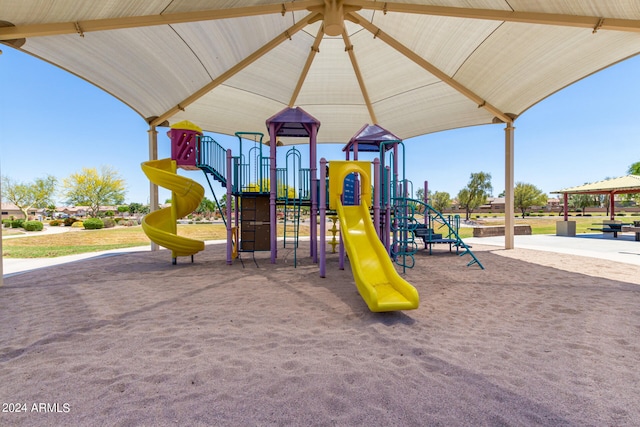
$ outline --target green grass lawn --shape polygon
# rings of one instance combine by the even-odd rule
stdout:
[[[10,258],[34,258],[53,257],[122,248],[149,245],[150,241],[139,226],[134,227],[119,227],[111,229],[93,230],[76,229],[65,233],[37,235],[23,238],[7,239],[3,240],[2,245],[3,256]],[[178,225],[178,234],[183,236],[201,240],[226,240],[226,229],[222,223],[214,224],[200,224]],[[562,217],[538,217],[516,218],[516,224],[529,224],[532,228],[532,234],[555,234],[557,221],[562,220]],[[587,229],[603,221],[605,216],[587,217],[573,217],[569,219],[576,222],[576,233],[598,233]],[[476,221],[482,225],[504,225],[504,216],[493,218],[481,218]],[[473,228],[465,227],[460,229],[459,234],[463,238],[473,237]],[[627,223],[640,220],[640,216],[616,217],[623,222]],[[14,229],[6,229],[2,228],[3,236],[22,233]],[[310,235],[308,226],[301,225],[300,235]],[[446,234],[446,230],[442,227],[436,229],[436,233]],[[283,236],[283,225],[279,223],[279,235]]]
[[[532,234],[556,234],[556,222],[563,220],[563,216],[550,216],[548,217],[527,217],[523,220],[521,217],[515,218],[515,224],[527,224],[531,226],[532,230]],[[597,233],[597,231],[589,230],[589,228],[598,228],[597,224],[602,224],[603,220],[609,219],[608,217],[602,216],[582,217],[572,216],[568,219],[576,222],[576,234],[587,233]],[[496,215],[496,217],[482,217],[478,219],[474,219],[479,225],[488,226],[493,226],[504,225],[504,215]],[[632,216],[616,217],[616,219],[624,223],[630,223],[640,220],[640,215]],[[464,239],[473,236],[473,228],[465,227],[459,230],[460,237]],[[445,226],[435,228],[436,233],[446,234],[447,231]]]
[[[139,225],[134,227],[119,227],[108,229],[94,230],[74,229],[64,233],[54,234],[33,235],[28,237],[3,240],[2,245],[3,256],[9,258],[31,258],[54,257],[123,248],[150,245],[150,241]],[[226,227],[220,223],[214,224],[181,224],[177,226],[178,235],[199,240],[226,240]],[[300,235],[309,235],[309,226],[300,225]],[[24,233],[9,231],[6,235],[4,230],[13,230],[2,228],[3,236],[11,234]],[[279,235],[283,236],[283,225],[279,224]]]
[[[139,225],[134,227],[119,227],[110,229],[92,230],[79,229],[59,234],[46,234],[27,237],[3,240],[3,256],[11,258],[29,258],[52,257],[130,247],[149,245],[150,241]],[[223,224],[194,224],[192,225],[178,225],[178,234],[183,236],[201,240],[214,240],[226,238],[226,231]]]

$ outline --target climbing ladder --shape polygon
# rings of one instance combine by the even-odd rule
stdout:
[[[418,249],[418,246],[415,240],[415,230],[418,226],[418,222],[415,217],[415,205],[410,203],[410,199],[403,197],[405,193],[404,189],[400,189],[398,196],[393,199],[393,219],[391,225],[391,230],[393,237],[391,248],[391,256],[397,264],[403,267],[403,273],[406,272],[406,268],[413,268],[415,264],[415,260],[414,256]]]
[[[298,247],[299,233],[299,227],[301,212],[301,200],[297,198],[290,199],[288,197],[285,201],[284,210],[284,246],[286,249],[287,243],[293,243],[294,250]]]
[[[427,219],[427,227],[431,229],[433,228],[432,224],[438,223],[447,227],[447,238],[444,240],[451,240],[452,244],[458,249],[462,247],[463,251],[458,253],[459,256],[469,255],[472,258],[467,265],[468,267],[476,263],[480,268],[484,270],[484,267],[473,253],[470,248],[460,237],[458,233],[459,225],[459,218],[456,214],[452,221],[448,219],[440,212],[435,209],[430,205],[419,200],[413,199],[407,199],[407,201],[417,206],[421,205],[424,206],[424,214]]]
[[[277,200],[284,203],[284,246],[286,249],[287,243],[292,243],[294,252],[294,267],[297,267],[297,249],[299,245],[299,234],[302,208],[303,202],[310,201],[310,169],[301,167],[301,153],[297,148],[293,147],[287,151],[286,158],[286,167],[277,169],[278,183],[282,183],[282,186],[278,188]]]

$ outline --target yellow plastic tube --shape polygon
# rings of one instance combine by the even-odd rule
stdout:
[[[141,166],[144,173],[151,182],[172,191],[172,206],[149,213],[142,219],[142,228],[151,241],[172,251],[172,256],[174,260],[179,256],[188,256],[204,250],[204,242],[176,235],[176,220],[190,214],[197,208],[204,196],[204,188],[196,182],[188,178],[176,174],[176,162],[168,158],[144,162]]]

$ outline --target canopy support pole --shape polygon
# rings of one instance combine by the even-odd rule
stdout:
[[[158,160],[157,131],[155,125],[151,125],[148,131],[149,156],[149,160]],[[158,186],[152,182],[150,182],[150,195],[149,199],[150,209],[151,212],[158,210],[159,206],[158,197]],[[151,251],[159,251],[159,245],[154,242],[151,242]]]
[[[564,208],[563,206],[564,212],[564,221],[568,221],[568,193],[565,192],[564,195]]]
[[[515,223],[514,218],[514,131],[515,129],[512,122],[508,122],[505,129],[505,245],[505,249],[514,249],[514,228]]]

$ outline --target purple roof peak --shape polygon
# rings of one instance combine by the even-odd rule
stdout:
[[[317,130],[320,126],[320,122],[315,118],[299,107],[293,108],[286,108],[265,121],[268,129],[272,122],[276,127],[276,136],[291,137],[309,137],[311,134],[311,128],[315,125]]]

